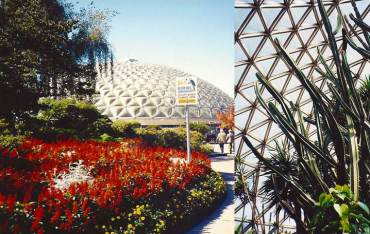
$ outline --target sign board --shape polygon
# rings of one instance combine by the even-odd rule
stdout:
[[[189,105],[196,105],[198,104],[197,85],[197,78],[195,77],[180,77],[182,78],[177,78],[176,83],[176,105],[184,106]]]

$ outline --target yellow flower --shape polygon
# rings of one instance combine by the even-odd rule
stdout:
[[[131,229],[133,227],[132,224],[128,224],[127,228],[128,226],[128,229]]]
[[[115,218],[113,217],[112,216],[111,221],[115,221]]]
[[[104,225],[102,225],[102,229],[105,229],[107,227]]]
[[[143,217],[139,218],[143,221],[145,220],[145,217]]]

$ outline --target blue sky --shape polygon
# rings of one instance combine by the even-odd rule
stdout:
[[[97,8],[117,10],[119,14],[113,18],[111,24],[110,41],[113,47],[116,58],[121,59],[133,58],[146,62],[170,66],[191,73],[212,83],[233,97],[233,67],[234,57],[233,26],[233,0],[138,0],[95,0],[94,4]],[[88,6],[92,0],[71,0],[72,3],[77,3],[81,6]]]

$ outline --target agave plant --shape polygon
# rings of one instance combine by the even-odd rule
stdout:
[[[318,71],[328,83],[330,97],[318,88],[313,81],[309,80],[303,72],[280,44],[278,40],[275,40],[275,45],[280,56],[291,69],[311,98],[313,107],[313,116],[304,116],[300,106],[286,100],[261,73],[256,74],[259,82],[270,93],[274,100],[267,103],[262,97],[260,84],[256,83],[255,90],[258,101],[273,121],[278,124],[292,147],[294,152],[293,163],[297,165],[297,170],[286,173],[288,159],[283,150],[279,149],[280,159],[275,156],[270,159],[266,158],[257,150],[246,136],[242,138],[258,159],[269,176],[261,191],[267,193],[269,204],[284,208],[288,215],[296,221],[297,233],[304,233],[309,232],[310,222],[314,216],[316,203],[321,193],[329,193],[330,188],[336,185],[349,185],[355,202],[360,200],[370,204],[370,186],[369,182],[370,174],[370,133],[369,110],[366,106],[359,90],[355,89],[355,78],[352,74],[348,63],[346,50],[348,44],[365,58],[370,59],[370,26],[363,22],[354,1],[352,3],[356,15],[349,15],[354,23],[362,30],[365,41],[360,39],[363,48],[356,45],[348,35],[353,34],[358,38],[362,38],[353,29],[348,19],[339,13],[337,29],[333,30],[322,0],[318,0],[318,6],[328,38],[329,44],[333,57],[334,65],[333,69],[329,66],[318,48],[319,58],[325,69],[324,71],[317,67]],[[309,134],[305,127],[305,122],[309,122],[316,126],[316,140],[310,139]],[[343,38],[343,46],[340,51],[335,37],[344,21],[344,26],[342,30]],[[342,114],[337,113],[338,107]],[[284,194],[287,190],[290,194]]]

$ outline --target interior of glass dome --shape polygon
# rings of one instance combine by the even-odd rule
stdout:
[[[243,222],[242,228],[243,233],[249,230],[258,230],[262,233],[274,233],[278,230],[293,231],[296,225],[284,212],[276,213],[274,209],[265,209],[264,194],[257,194],[265,178],[261,174],[257,159],[241,138],[244,134],[263,156],[269,157],[271,150],[275,148],[275,140],[282,143],[287,141],[281,130],[272,120],[258,102],[255,94],[256,74],[258,72],[264,75],[285,98],[300,106],[305,117],[312,116],[313,111],[311,98],[285,62],[278,56],[274,39],[278,39],[283,46],[308,79],[312,80],[324,93],[329,93],[327,83],[320,73],[315,70],[317,66],[323,70],[323,66],[320,62],[317,50],[319,49],[330,66],[334,66],[333,56],[328,45],[328,40],[317,5],[317,1],[299,1],[235,0],[235,88],[236,92],[235,97],[236,148],[237,154],[236,174],[243,174],[247,180],[245,188],[251,196],[244,201],[237,200],[235,212],[237,223]],[[370,62],[348,46],[347,52],[350,68],[358,86],[358,80],[363,78],[370,73]],[[354,12],[350,0],[324,0],[323,3],[333,27],[337,24],[338,11],[344,16]],[[366,1],[356,1],[358,9],[364,22],[370,22],[370,2]],[[348,28],[349,34],[355,43],[360,44],[358,38],[354,37],[353,30],[361,34],[361,30],[349,20],[354,28]],[[310,123],[306,123],[305,127],[314,142],[316,135],[316,127]],[[261,89],[262,97],[267,102],[273,100],[272,96],[265,89]],[[335,38],[340,49],[342,47],[342,36],[339,32]]]

